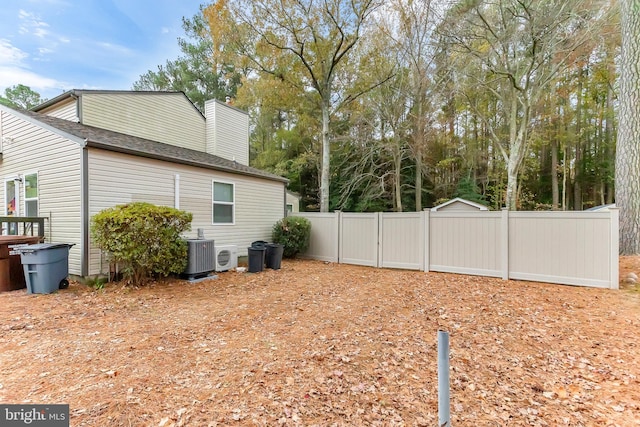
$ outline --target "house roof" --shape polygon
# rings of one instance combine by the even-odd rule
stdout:
[[[171,145],[108,130],[86,125],[31,111],[10,109],[26,120],[35,124],[44,125],[50,130],[68,138],[70,136],[80,139],[87,146],[117,152],[176,163],[262,178],[287,183],[287,179],[283,177],[210,154],[203,152]]]
[[[461,203],[475,208],[479,210],[484,211],[488,210],[488,208],[481,204],[474,202],[458,197],[450,200],[430,209],[433,211],[437,211],[450,205],[457,203]]]
[[[603,211],[607,211],[612,208],[616,208],[616,204],[614,203],[610,204],[607,204],[596,206],[586,209],[586,211],[598,212]]]

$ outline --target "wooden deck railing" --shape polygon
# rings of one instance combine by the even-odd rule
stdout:
[[[0,216],[0,227],[3,235],[27,235],[44,237],[45,228],[44,223],[47,218],[45,217],[24,217]]]

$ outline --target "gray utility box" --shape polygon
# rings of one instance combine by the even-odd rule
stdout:
[[[184,274],[192,279],[198,276],[206,275],[215,270],[215,251],[214,240],[198,239],[186,239],[188,255],[187,264]]]
[[[20,253],[28,293],[52,293],[59,289],[64,289],[68,287],[69,283],[67,279],[68,275],[68,259],[70,248],[74,245],[70,244],[40,243],[17,248],[16,251]]]

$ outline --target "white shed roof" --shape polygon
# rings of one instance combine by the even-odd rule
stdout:
[[[481,204],[464,199],[457,197],[432,208],[431,207],[431,211],[448,210],[453,210],[457,207],[462,209],[459,210],[472,210],[476,209],[480,211],[486,211],[489,209],[487,207]]]

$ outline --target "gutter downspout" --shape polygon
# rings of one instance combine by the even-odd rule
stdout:
[[[175,174],[174,177],[174,208],[176,209],[180,209],[180,174]]]
[[[81,205],[81,223],[80,238],[81,260],[81,276],[86,278],[89,274],[89,257],[90,253],[89,224],[89,199],[88,158],[88,153],[87,142],[89,141],[85,138],[81,153]]]
[[[288,214],[287,211],[287,185],[285,184],[283,185],[284,193],[284,202],[283,204],[284,210],[283,219],[285,216],[286,218]]]

